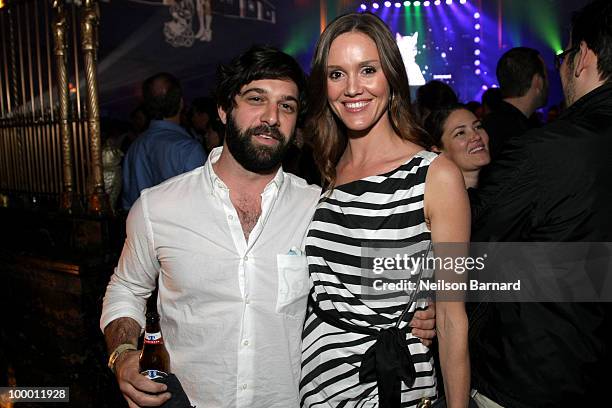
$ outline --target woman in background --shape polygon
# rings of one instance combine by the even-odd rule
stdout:
[[[465,106],[457,104],[439,108],[431,112],[425,121],[424,128],[434,140],[433,151],[438,152],[447,157],[457,165],[461,171],[467,188],[474,188],[478,186],[478,178],[481,169],[490,163],[489,144],[489,138],[479,119],[469,110]]]
[[[354,13],[339,17],[328,26],[319,39],[311,69],[309,131],[314,137],[315,157],[324,182],[324,192],[317,208],[306,239],[306,250],[313,287],[303,334],[302,377],[300,385],[302,407],[415,407],[424,397],[434,401],[437,395],[434,363],[430,351],[407,329],[410,314],[417,308],[416,296],[402,303],[398,294],[372,296],[372,259],[363,253],[370,244],[384,242],[387,248],[396,245],[425,244],[424,256],[430,256],[430,244],[438,242],[468,242],[470,232],[469,203],[460,171],[449,159],[426,150],[434,143],[416,124],[411,114],[408,80],[399,50],[389,29],[378,17],[368,13]],[[467,346],[467,320],[462,302],[436,302],[436,321],[441,361],[448,407],[467,407],[469,388],[469,362]]]

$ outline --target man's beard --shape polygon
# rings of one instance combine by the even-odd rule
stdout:
[[[562,85],[566,108],[572,105],[575,101],[575,79],[573,74],[575,69],[573,58],[573,56],[571,60],[568,55],[565,69],[561,68],[561,73],[560,71]]]
[[[270,173],[276,170],[282,161],[289,146],[290,138],[287,141],[278,128],[267,125],[262,125],[242,131],[237,126],[230,111],[227,116],[226,135],[226,141],[228,149],[236,161],[246,170],[256,173],[265,174]],[[252,137],[258,134],[266,135],[278,141],[277,146],[269,146],[257,145],[252,141]]]
[[[573,76],[569,73],[568,76],[565,81],[564,88],[563,86],[563,91],[565,99],[565,103],[566,107],[570,107],[575,101],[575,82]]]

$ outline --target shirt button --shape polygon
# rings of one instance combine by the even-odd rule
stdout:
[[[243,260],[246,261],[248,261],[248,256],[244,256]]]
[[[246,385],[248,384],[243,384],[242,387],[243,390],[246,390],[248,386]]]
[[[245,299],[245,303],[248,304],[250,303],[250,300],[247,296]]]
[[[249,341],[248,340],[244,340],[243,343],[244,346],[248,346],[249,345]]]
[[[232,220],[233,218],[232,214],[231,216],[230,214],[228,217],[229,220]]]

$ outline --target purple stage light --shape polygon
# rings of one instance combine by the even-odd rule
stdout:
[[[474,63],[475,66],[480,66],[480,62],[481,64],[480,60],[475,60]]]
[[[447,56],[448,55],[444,52],[442,52],[441,55],[442,58],[446,58]]]
[[[397,1],[394,5],[396,8],[400,8],[402,4],[398,2]]]
[[[474,71],[475,75],[479,75],[481,74],[481,70],[479,69],[477,69]]]
[[[364,4],[361,4],[360,7],[361,10],[365,11],[367,8],[368,7]]]
[[[388,8],[391,7],[391,2],[389,1],[385,1],[384,4],[384,6]]]
[[[480,43],[480,37],[475,37],[474,40],[475,43]]]
[[[425,1],[424,0],[423,6],[428,7],[429,7],[431,3],[430,2],[429,0]]]
[[[379,8],[379,4],[377,3],[373,3],[372,6],[374,9],[378,9]]]
[[[481,53],[480,49],[477,49],[474,51],[474,55],[479,56]]]
[[[493,84],[492,86],[491,84],[491,88],[498,88],[498,85],[497,84]]]
[[[452,0],[446,0],[446,4],[449,5],[453,4],[452,3]]]
[[[475,19],[479,19],[480,18],[480,14],[479,12],[475,12],[473,16]]]
[[[482,85],[482,89],[486,91],[488,88],[488,86],[486,85]]]
[[[435,0],[434,3],[437,7],[438,6],[441,4],[441,0]]]
[[[467,0],[460,0],[461,5],[462,4],[466,4]]]
[[[476,30],[480,30],[481,26],[478,22],[476,25],[475,23],[474,29]]]

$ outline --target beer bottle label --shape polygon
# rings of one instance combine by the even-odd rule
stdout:
[[[168,377],[168,374],[162,371],[158,370],[145,370],[141,372],[141,374],[152,380],[160,378],[163,378]]]
[[[146,344],[163,344],[163,340],[162,337],[161,332],[151,333],[145,333],[143,341]]]

